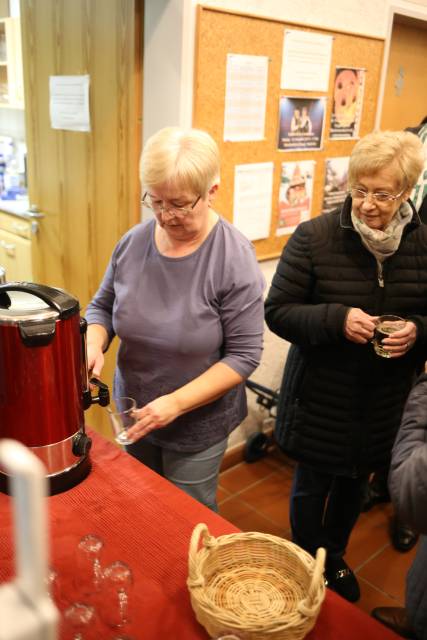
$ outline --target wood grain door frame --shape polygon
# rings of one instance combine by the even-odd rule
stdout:
[[[425,12],[410,9],[395,5],[390,5],[388,11],[388,20],[383,59],[380,83],[375,122],[375,129],[380,129],[386,81],[389,62],[393,28],[395,22],[396,16],[403,16],[425,24],[427,23],[427,12]]]

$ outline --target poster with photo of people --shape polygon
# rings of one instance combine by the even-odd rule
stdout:
[[[348,174],[349,156],[345,157],[338,157],[325,159],[325,179],[323,200],[322,209],[322,213],[328,213],[333,211],[343,203],[347,195],[348,183]]]
[[[332,105],[330,129],[330,139],[350,139],[358,137],[362,111],[365,80],[365,69],[360,68],[342,67],[336,67],[335,74],[333,100]]]
[[[315,165],[315,161],[311,160],[305,160],[297,162],[288,162],[282,163],[279,193],[279,211],[278,224],[276,232],[276,236],[291,234],[300,222],[305,221],[310,219],[313,189],[313,180]]]
[[[321,149],[323,136],[325,109],[325,98],[315,98],[285,97],[280,97],[278,149],[284,151],[317,150]]]

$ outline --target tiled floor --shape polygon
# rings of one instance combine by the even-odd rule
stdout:
[[[259,531],[290,538],[289,517],[288,513],[292,471],[292,467],[277,450],[273,450],[263,459],[251,464],[243,462],[221,473],[220,477],[218,497],[219,509],[221,515],[244,531]],[[389,539],[388,530],[391,508],[389,504],[375,506],[370,512],[361,515],[351,537],[346,560],[357,575],[361,589],[361,599],[356,605],[368,613],[376,606],[403,606],[404,600],[405,576],[415,554],[415,549],[407,553],[400,553],[392,547]]]

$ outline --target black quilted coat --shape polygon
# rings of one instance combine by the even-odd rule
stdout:
[[[284,249],[266,301],[266,321],[272,331],[292,343],[287,360],[282,385],[275,435],[280,445],[289,456],[312,467],[332,474],[354,476],[387,466],[405,402],[417,373],[423,369],[427,355],[427,228],[414,209],[412,221],[405,227],[399,249],[383,263],[383,282],[379,281],[376,259],[364,246],[351,221],[351,198],[347,198],[341,210],[320,216],[299,225]],[[358,307],[370,315],[393,313],[412,320],[417,324],[417,340],[413,348],[400,358],[387,360],[376,355],[371,344],[360,345],[346,339],[343,332],[346,316],[351,307]]]

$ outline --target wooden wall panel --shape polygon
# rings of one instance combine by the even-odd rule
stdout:
[[[199,6],[197,40],[197,51],[195,73],[194,126],[207,130],[219,144],[221,156],[221,185],[214,205],[223,216],[232,221],[234,182],[234,166],[238,164],[274,161],[274,175],[272,205],[272,221],[269,239],[254,241],[258,259],[274,258],[280,254],[287,237],[275,235],[277,223],[281,162],[312,159],[316,161],[312,210],[312,216],[318,215],[321,211],[325,173],[325,158],[349,155],[357,140],[328,140],[329,128],[335,70],[335,66],[345,66],[366,68],[365,88],[360,133],[360,137],[371,131],[374,125],[384,43],[379,39],[312,28],[302,25],[287,24],[277,20],[244,15]],[[226,57],[228,53],[268,56],[269,60],[267,107],[264,142],[224,142],[223,136],[226,70]],[[280,82],[284,28],[330,34],[334,38],[332,56],[329,91],[325,93],[280,90]],[[279,117],[279,98],[283,95],[310,97],[327,96],[323,148],[318,151],[281,152],[277,150]]]
[[[139,198],[138,161],[140,150],[141,82],[141,3],[131,0],[46,0],[42,3],[32,0],[22,3],[22,20],[28,154],[28,166],[30,199],[47,215],[41,224],[38,254],[35,267],[36,279],[66,288],[77,295],[84,306],[95,291],[115,243],[127,228],[139,219]],[[53,130],[50,125],[49,108],[49,76],[90,74],[91,133]]]

